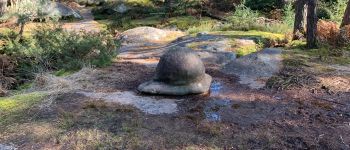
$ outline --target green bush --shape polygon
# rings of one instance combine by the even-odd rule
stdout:
[[[272,10],[277,8],[281,8],[282,6],[281,1],[279,0],[246,0],[245,2],[245,6],[249,7],[250,9],[263,11],[268,12]]]
[[[323,8],[318,8],[317,11],[317,17],[320,19],[327,20],[328,19],[332,19],[332,15],[331,11],[327,8],[321,7]]]
[[[283,23],[288,25],[289,27],[293,28],[295,19],[295,11],[294,11],[292,3],[285,5],[283,9],[283,15],[284,13],[283,19]]]
[[[31,37],[27,37],[20,41],[16,40],[15,41],[16,33],[12,32],[2,37],[6,42],[4,47],[0,48],[0,52],[17,59],[18,65],[17,73],[19,78],[31,78],[35,73],[43,71],[68,70],[76,70],[80,69],[86,65],[90,65],[98,67],[102,67],[108,65],[117,54],[117,43],[113,40],[112,36],[108,35],[105,33],[73,33],[64,31],[60,28],[43,28],[40,30],[36,30]]]
[[[253,28],[256,24],[257,18],[259,17],[259,13],[249,8],[242,4],[237,6],[235,11],[228,19],[231,24],[233,29],[238,30],[249,30]]]
[[[317,14],[320,19],[329,19],[332,21],[338,22],[339,23],[341,22],[348,2],[348,0],[321,0],[320,2],[319,0]]]
[[[222,30],[240,30],[244,31],[253,30],[263,31],[277,33],[284,33],[289,32],[293,23],[292,19],[293,14],[292,11],[291,6],[286,6],[285,10],[285,14],[286,14],[283,22],[276,21],[270,22],[265,22],[263,17],[259,18],[260,14],[258,12],[251,9],[242,4],[236,7],[236,11],[230,16],[227,19],[230,25],[229,29],[226,27]]]

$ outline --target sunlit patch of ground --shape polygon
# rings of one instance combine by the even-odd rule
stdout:
[[[285,37],[285,35],[281,34],[266,32],[260,31],[256,31],[253,30],[249,31],[219,31],[209,32],[212,34],[220,35],[224,35],[228,36],[232,38],[245,38],[243,37],[250,38],[266,39],[279,40],[283,40]]]
[[[32,110],[32,108],[36,106],[40,103],[41,103],[45,95],[46,94],[44,94],[37,92],[33,92],[35,93],[21,94],[9,97],[1,98],[0,99],[0,126],[5,126],[9,125],[13,123],[20,122],[23,120],[26,120],[27,115],[26,113]]]

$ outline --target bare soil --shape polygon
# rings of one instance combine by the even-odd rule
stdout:
[[[336,94],[329,94],[325,89],[317,89],[317,92],[303,88],[281,91],[266,89],[251,89],[247,86],[239,84],[237,77],[225,75],[220,71],[218,66],[207,65],[207,73],[214,77],[214,81],[211,92],[207,94],[177,97],[156,96],[160,99],[163,98],[182,99],[178,102],[179,112],[173,114],[153,115],[146,114],[131,106],[105,102],[97,99],[92,99],[73,92],[60,95],[48,109],[33,109],[24,123],[8,127],[1,134],[0,143],[15,145],[18,149],[89,149],[103,148],[112,149],[184,149],[188,148],[201,149],[210,149],[214,148],[225,149],[349,149],[350,139],[350,93],[340,92]],[[135,63],[119,60],[109,67],[101,69],[92,82],[96,86],[96,90],[105,92],[122,91],[136,91],[136,87],[143,82],[151,79],[155,68]]]

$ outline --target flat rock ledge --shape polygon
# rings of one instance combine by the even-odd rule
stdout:
[[[212,80],[211,76],[207,74],[205,74],[204,78],[201,80],[197,82],[192,83],[185,85],[173,85],[167,84],[163,82],[159,82],[154,80],[141,84],[138,88],[139,91],[144,93],[160,95],[180,95],[199,94],[206,93],[209,91]]]
[[[235,75],[240,78],[240,84],[244,84],[248,85],[251,89],[259,89],[264,87],[268,79],[281,70],[282,66],[282,50],[275,48],[267,48],[258,52],[247,55],[239,58],[229,63],[223,67],[222,72],[226,74]]]

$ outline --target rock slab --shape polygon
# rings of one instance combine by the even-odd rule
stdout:
[[[237,75],[240,79],[240,83],[243,84],[247,84],[250,88],[257,89],[264,87],[268,78],[269,78],[273,75],[279,72],[282,67],[282,51],[281,49],[273,48],[269,48],[258,51],[260,52],[250,54],[239,58],[231,62],[224,66],[222,71],[227,74]]]

